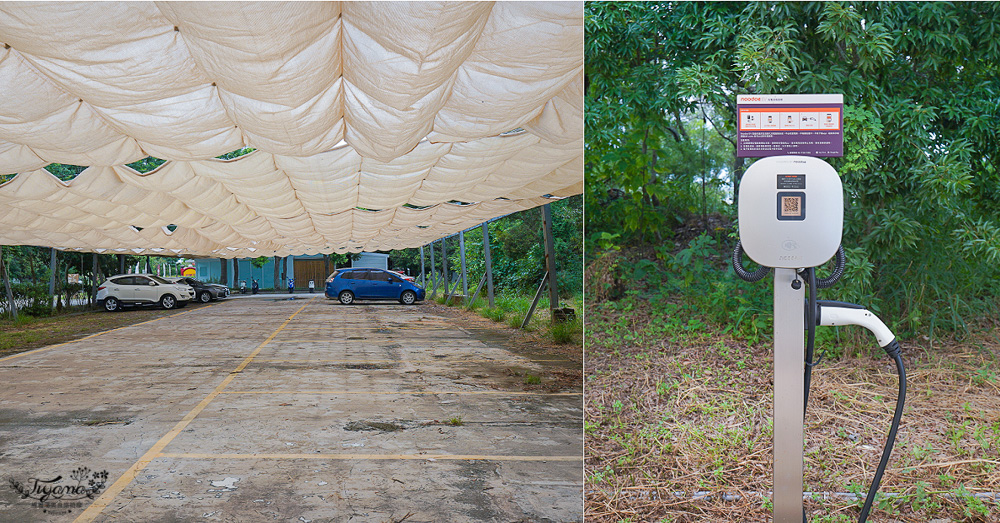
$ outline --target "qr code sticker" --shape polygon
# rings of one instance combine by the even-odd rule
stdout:
[[[794,196],[786,196],[782,198],[782,215],[787,216],[800,216],[800,197]]]

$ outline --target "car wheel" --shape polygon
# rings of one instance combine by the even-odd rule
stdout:
[[[204,291],[198,294],[198,300],[202,303],[207,303],[211,301],[211,295],[208,291]]]
[[[345,290],[340,293],[338,297],[339,300],[342,304],[349,305],[353,303],[355,298],[354,294],[350,291]]]
[[[412,305],[416,300],[416,296],[414,292],[409,290],[407,290],[402,293],[400,298],[400,302],[405,305]]]
[[[176,299],[173,295],[169,294],[165,294],[160,301],[160,305],[165,309],[173,309],[176,307],[177,303]]]
[[[113,297],[107,297],[104,302],[104,307],[106,311],[113,312],[121,310],[122,306],[119,300]]]

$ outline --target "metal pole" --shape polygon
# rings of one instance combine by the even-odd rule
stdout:
[[[426,288],[426,278],[424,261],[424,246],[421,244],[420,249],[421,285],[422,287]]]
[[[57,271],[57,259],[56,250],[53,248],[51,248],[50,261],[50,270],[51,272],[49,284],[49,292],[50,296],[54,297],[55,295],[56,269]]]
[[[92,290],[90,298],[92,300],[96,300],[97,288],[99,283],[98,279],[98,275],[99,255],[95,251],[92,255]]]
[[[436,292],[438,284],[439,278],[437,277],[437,273],[435,259],[435,251],[434,242],[432,241],[430,245],[430,252],[431,270],[432,282],[433,288],[431,296],[432,299],[436,297]]]
[[[436,295],[436,293],[439,283],[440,285],[440,279],[438,279],[433,282],[433,287],[431,292],[431,296],[432,300]]]
[[[482,223],[484,247],[484,253],[486,269],[487,289],[488,302],[490,308],[494,308],[494,293],[493,278],[491,258],[491,251],[489,237],[488,222]]]
[[[549,275],[547,273],[543,277],[539,285],[530,307],[519,328],[522,329],[529,323],[533,315],[535,309],[540,299]]]
[[[444,283],[443,290],[447,295],[449,282],[448,273],[448,269],[446,243],[446,238],[442,238],[442,272],[442,279]]]
[[[449,304],[452,297],[457,290],[458,286],[461,282],[460,279],[456,279],[456,281],[450,292],[448,292],[447,284],[445,287],[446,294],[445,305]]]
[[[773,480],[774,484],[773,511],[774,523],[798,523],[802,521],[803,509],[803,478],[804,346],[803,334],[804,314],[804,286],[794,290],[791,283],[797,278],[795,269],[775,269],[774,284],[774,392]]]
[[[483,287],[486,282],[487,274],[484,274],[471,298],[469,300],[467,304],[467,308],[471,308],[475,302],[481,292]]]
[[[546,204],[542,206],[543,223],[543,230],[545,253],[545,265],[549,280],[549,285],[550,313],[552,321],[556,321],[555,310],[559,308],[559,304],[554,246],[554,240],[552,230],[552,218],[550,204]]]
[[[466,271],[465,243],[464,238],[464,230],[459,232],[460,252],[461,276],[463,292],[463,300],[468,299],[467,272]]]

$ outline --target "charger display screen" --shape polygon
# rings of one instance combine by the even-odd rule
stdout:
[[[777,174],[777,190],[792,190],[797,189],[802,190],[806,189],[805,182],[805,174]]]
[[[782,221],[787,220],[798,220],[800,221],[805,219],[805,207],[806,201],[804,192],[779,192],[777,195],[777,219]]]

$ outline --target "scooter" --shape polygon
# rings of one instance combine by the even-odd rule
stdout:
[[[240,284],[240,294],[245,294],[249,291],[247,291],[246,281],[241,279]]]
[[[258,282],[256,279],[252,280],[252,295],[256,295],[257,294],[259,290],[259,286]]]

